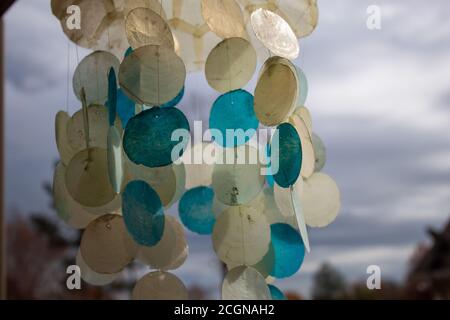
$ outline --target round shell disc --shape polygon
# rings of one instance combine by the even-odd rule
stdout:
[[[303,120],[298,113],[294,113],[289,119],[289,123],[293,125],[297,131],[301,141],[302,147],[302,162],[301,173],[302,177],[307,178],[313,174],[315,165],[315,157],[313,144],[312,140],[312,136],[310,135],[309,130],[306,124]]]
[[[186,76],[186,70],[183,61],[177,56],[173,50],[166,46],[148,45],[134,50],[130,55],[125,58],[120,67],[119,76],[119,81],[122,89],[131,99],[137,103],[148,105],[161,105],[168,102],[176,97],[182,89],[184,85]]]
[[[108,134],[108,146],[107,150],[108,160],[108,166],[109,178],[112,186],[116,194],[119,194],[122,189],[122,185],[124,180],[124,165],[122,147],[122,138],[116,127],[110,126]]]
[[[173,274],[161,271],[149,273],[139,280],[136,284],[131,295],[133,300],[188,300],[188,293],[186,288],[182,282]]]
[[[138,8],[146,8],[150,9],[159,15],[165,20],[166,20],[166,15],[164,10],[162,7],[160,0],[125,0],[124,7],[124,16],[127,17],[127,16],[133,9]]]
[[[165,220],[162,204],[158,195],[145,181],[131,181],[126,187],[122,196],[122,210],[124,219],[127,229],[135,241],[139,244],[145,246],[154,246],[160,241],[163,235]]]
[[[233,147],[242,145],[248,142],[255,133],[259,125],[259,123],[255,115],[253,106],[254,102],[253,96],[245,90],[235,90],[220,96],[214,103],[210,114],[209,125],[211,130],[220,130],[221,137],[216,137],[215,142],[224,147]]]
[[[169,216],[165,216],[165,223],[163,235],[159,243],[152,247],[143,246],[139,247],[138,256],[137,254],[138,259],[153,269],[164,270],[173,270],[179,268],[185,261],[188,255],[188,247],[183,227],[182,226],[175,217]]]
[[[190,128],[189,123],[184,114],[179,110],[175,108],[164,108],[154,107],[140,113],[136,116],[130,119],[125,130],[123,141],[123,147],[126,154],[130,160],[137,164],[141,164],[150,168],[166,166],[171,164],[179,158],[189,142],[184,139],[181,142],[177,140],[173,142],[172,136],[175,131],[182,131],[189,133]],[[179,147],[179,152],[174,151]]]
[[[278,169],[277,172],[272,172],[275,182],[283,188],[288,188],[296,182],[299,176],[302,165],[302,145],[298,134],[294,126],[288,123],[284,123],[279,125],[273,137],[271,147],[271,160],[272,170],[276,161]],[[275,146],[278,144],[278,148]]]
[[[130,236],[127,231],[122,216],[107,214],[98,218],[90,223],[84,232],[81,239],[80,250],[83,259],[90,268],[96,272],[104,274],[112,274],[120,272],[124,268],[135,258],[137,251],[137,245]]]
[[[296,106],[299,92],[299,84],[295,67],[292,63],[285,59],[274,57],[267,60],[264,65],[257,84],[254,95],[255,99],[255,113],[260,122],[267,126],[275,126],[285,121],[293,112]]]
[[[294,32],[288,23],[279,15],[271,11],[260,8],[254,11],[251,15],[251,25],[258,39],[273,53],[278,56],[291,60],[293,60],[297,58],[299,54],[299,46],[297,38]]]
[[[53,182],[53,196],[55,208],[58,216],[70,226],[76,229],[84,229],[92,221],[98,217],[88,211],[71,197],[68,192],[66,187],[65,178],[66,168],[61,162],[56,165]]]
[[[317,0],[279,0],[275,1],[259,0],[239,0],[246,10],[245,14],[249,15],[256,9],[261,8],[268,9],[280,15],[290,26],[298,38],[306,37],[314,30],[318,22],[318,13]]]
[[[301,268],[305,254],[305,247],[298,231],[288,224],[275,224],[271,226],[271,243],[274,254],[274,262],[271,275],[277,278],[286,278],[295,274]]]
[[[107,148],[107,137],[109,128],[108,121],[108,109],[102,105],[93,105],[88,108],[89,138],[89,146],[92,147]],[[67,133],[68,141],[72,149],[76,152],[78,152],[86,148],[85,132],[84,125],[83,110],[78,110],[67,123]]]
[[[222,300],[271,300],[270,292],[263,276],[256,270],[250,267],[240,266],[228,271],[222,285]]]
[[[221,0],[202,0],[201,3],[202,15],[211,30],[220,37],[224,39],[234,37],[246,37],[245,24],[243,15],[239,4],[234,0],[229,0],[225,1]]]
[[[254,265],[262,259],[269,249],[270,237],[270,227],[264,215],[252,208],[243,206],[241,207],[232,207],[228,209],[219,216],[214,227],[212,238],[214,249],[220,260],[227,264],[234,265]]]
[[[71,159],[75,153],[71,147],[68,140],[67,133],[67,125],[70,119],[69,115],[63,111],[59,111],[56,116],[55,121],[55,131],[56,143],[57,147],[61,160],[64,165],[68,165]]]
[[[208,186],[212,184],[212,178],[214,166],[216,159],[216,149],[214,143],[201,142],[187,148],[180,160],[184,164],[186,172],[186,189],[190,189],[201,186]]]
[[[147,45],[167,46],[173,50],[174,48],[174,42],[172,33],[169,26],[161,16],[156,12],[148,8],[142,7],[134,9],[127,14],[125,24],[126,32],[129,44],[134,49]]]
[[[66,171],[66,187],[73,199],[82,205],[88,207],[99,207],[110,203],[115,197],[115,193],[109,181],[107,151],[97,147],[83,150],[75,155],[70,162]]]
[[[325,227],[335,220],[339,212],[341,204],[340,201],[340,194],[338,186],[332,178],[325,174],[321,173],[314,173],[311,177],[305,180],[303,190],[301,194],[301,201],[303,208],[304,215],[307,225],[311,227]]]
[[[120,63],[117,57],[110,53],[105,51],[95,51],[83,59],[76,68],[73,78],[73,85],[74,93],[81,102],[81,89],[84,88],[86,96],[87,105],[95,104],[98,105],[104,105],[108,98],[108,75],[112,67],[117,74],[119,71]]]
[[[188,190],[185,194],[184,194],[179,203],[179,212],[180,218],[183,223],[190,231],[204,235],[211,234],[216,220],[213,210],[214,191],[209,187],[203,186]]]
[[[206,78],[210,86],[219,92],[223,93],[242,88],[250,81],[255,71],[257,62],[257,58],[255,50],[248,41],[242,38],[235,37],[226,39],[221,42],[212,50],[208,56],[205,67],[205,72]]]
[[[223,204],[234,206],[242,205],[250,202],[258,195],[263,188],[265,181],[265,177],[261,173],[262,163],[258,159],[258,151],[254,148],[248,145],[244,145],[236,148],[228,148],[220,150],[216,157],[217,161],[214,167],[212,182],[212,186],[217,197]]]
[[[312,137],[312,141],[314,150],[315,160],[315,166],[314,170],[315,172],[319,172],[324,168],[326,161],[327,156],[326,153],[326,149],[324,144],[322,140],[317,134],[313,133]]]
[[[103,286],[107,285],[111,283],[116,279],[117,279],[120,273],[108,274],[103,274],[96,272],[89,267],[84,260],[81,254],[80,249],[76,256],[76,265],[80,268],[81,274],[81,278],[87,283],[91,285],[98,286]]]

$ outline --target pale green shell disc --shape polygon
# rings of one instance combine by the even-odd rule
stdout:
[[[124,163],[122,145],[122,137],[115,126],[109,127],[108,138],[108,146],[107,150],[108,160],[108,166],[109,178],[112,186],[116,194],[119,194],[122,189],[124,178]]]

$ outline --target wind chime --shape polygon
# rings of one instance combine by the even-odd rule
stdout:
[[[307,229],[328,226],[336,217],[340,208],[340,195],[336,183],[327,175],[320,172],[325,165],[326,151],[321,139],[313,132],[311,114],[305,106],[308,90],[306,75],[293,62],[300,54],[299,39],[309,35],[316,27],[318,17],[317,0],[163,0],[52,0],[52,10],[69,39],[79,46],[95,50],[81,61],[74,72],[73,87],[82,107],[71,116],[62,110],[56,116],[56,141],[61,159],[55,170],[53,189],[58,215],[73,228],[84,229],[77,258],[83,280],[94,285],[105,285],[114,281],[129,263],[137,259],[153,270],[138,280],[132,293],[132,299],[188,299],[187,291],[181,280],[170,272],[183,264],[189,254],[184,227],[197,234],[211,236],[214,250],[227,269],[222,288],[222,299],[285,299],[284,294],[272,284],[278,279],[290,277],[300,269],[306,252],[310,251]],[[226,136],[227,130],[255,130],[259,128],[277,128],[265,146],[254,142],[251,136],[191,144],[190,140],[172,141],[173,132],[178,130],[191,131],[185,114],[177,107],[184,97],[186,73],[203,70],[210,86],[219,93],[210,111],[209,127]],[[77,5],[81,14],[81,29],[67,29],[67,7]],[[261,150],[270,163],[268,175],[263,175],[261,162],[250,163],[245,159],[261,156]],[[262,63],[253,94],[243,89],[254,76],[258,63]],[[178,203],[179,219],[164,212]],[[225,159],[237,160],[230,164]]]

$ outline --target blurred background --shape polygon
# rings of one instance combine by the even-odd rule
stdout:
[[[297,63],[306,72],[310,88],[307,106],[311,111],[315,130],[325,142],[329,156],[324,171],[336,179],[341,191],[342,207],[339,218],[329,227],[310,230],[312,253],[307,255],[299,273],[291,279],[274,282],[292,299],[450,298],[450,19],[450,7],[445,0],[424,1],[414,0],[319,0],[319,25],[313,34],[300,42],[301,53]],[[68,291],[66,287],[66,266],[74,263],[79,234],[60,223],[52,206],[51,183],[55,164],[58,158],[54,134],[54,118],[57,111],[68,109],[71,114],[81,107],[72,92],[70,81],[76,64],[89,52],[69,43],[51,12],[49,0],[18,0],[5,15],[5,62],[6,162],[5,201],[7,245],[8,299],[83,299],[127,299],[136,279],[146,271],[136,264],[127,269],[119,280],[104,288],[91,287],[84,283],[81,290]],[[213,251],[210,239],[188,233],[190,253],[187,261],[176,273],[189,289],[191,299],[219,298],[223,270]],[[186,84],[186,95],[180,106],[190,120],[208,119],[210,107],[217,95],[207,84],[202,73],[189,75]],[[382,289],[369,291],[366,286],[367,268],[372,264],[381,268]],[[378,5],[381,10],[381,30],[369,30],[366,26],[368,5]],[[70,89],[68,106],[66,102],[68,84]],[[246,89],[253,92],[254,80]]]

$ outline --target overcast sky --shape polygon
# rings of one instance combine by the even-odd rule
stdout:
[[[328,151],[328,161],[324,171],[335,178],[341,190],[342,210],[338,220],[328,228],[311,231],[312,253],[307,257],[300,273],[293,279],[276,282],[280,287],[308,293],[311,275],[322,262],[329,261],[339,268],[349,280],[364,279],[367,266],[374,264],[381,266],[383,278],[400,279],[404,274],[407,261],[418,242],[426,239],[425,226],[441,227],[449,216],[450,206],[450,15],[450,8],[445,0],[424,1],[414,0],[319,0],[320,17],[319,25],[313,34],[301,42],[301,57],[297,60],[309,79],[310,90],[307,105],[312,112],[314,129],[323,139]],[[7,172],[6,201],[8,208],[17,208],[24,212],[41,210],[48,211],[48,199],[41,186],[43,182],[52,180],[52,163],[58,157],[54,140],[54,116],[59,109],[66,110],[67,66],[68,43],[57,21],[51,14],[49,0],[19,0],[6,16],[6,168]],[[191,256],[178,273],[186,283],[199,282],[215,291],[221,280],[210,243],[190,235]],[[188,93],[180,107],[193,118],[200,116],[207,120],[209,108],[217,95],[207,85],[201,73],[189,77],[186,87]],[[373,3],[382,9],[382,30],[371,31],[366,28],[366,8]],[[70,89],[69,110],[72,114],[80,106]],[[70,44],[70,74],[76,65],[75,46]],[[88,52],[79,48],[80,59]]]

